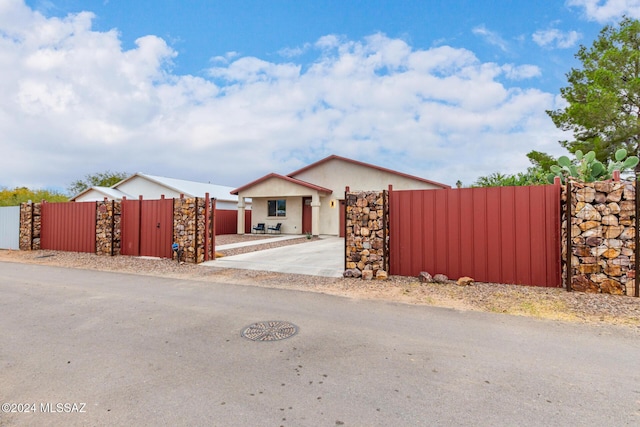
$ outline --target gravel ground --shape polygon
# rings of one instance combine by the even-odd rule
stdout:
[[[567,292],[563,289],[484,283],[478,283],[465,287],[454,284],[422,284],[414,277],[391,276],[387,281],[365,281],[358,279],[331,278],[257,271],[229,269],[182,264],[166,259],[148,259],[125,256],[111,257],[99,257],[92,254],[52,251],[32,251],[28,252],[0,250],[0,261],[27,263],[178,278],[208,282],[218,282],[316,292],[362,299],[378,299],[413,304],[420,304],[444,307],[461,310],[474,310],[576,322],[620,325],[640,332],[640,298],[621,296]],[[293,244],[302,244],[310,240],[303,238],[246,247],[221,252],[226,256]],[[220,245],[264,237],[263,236],[216,236],[216,244]]]

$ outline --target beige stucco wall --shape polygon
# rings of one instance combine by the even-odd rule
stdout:
[[[370,191],[375,190],[379,191],[388,189],[390,183],[395,190],[428,189],[441,188],[434,185],[376,169],[366,167],[336,159],[332,159],[322,164],[293,177],[294,178],[328,188],[333,190],[334,195],[339,195],[340,200],[344,198],[345,187],[349,186],[352,191]]]
[[[239,193],[239,197],[252,198],[252,227],[259,223],[264,223],[268,226],[274,226],[279,222],[283,223],[281,232],[285,234],[301,234],[306,230],[302,230],[302,197],[310,197],[318,191],[274,177],[257,184],[246,191]],[[268,200],[275,200],[277,199],[285,199],[287,206],[287,213],[285,217],[268,217]]]
[[[344,200],[345,187],[349,186],[351,191],[380,191],[388,189],[388,185],[392,185],[394,190],[425,189],[436,189],[440,187],[417,180],[372,168],[365,167],[338,159],[332,159],[316,167],[294,176],[294,178],[333,190],[332,194],[327,197],[321,197],[320,218],[320,234],[339,235],[340,200]],[[331,208],[330,204],[331,200],[335,200],[335,207]]]
[[[268,201],[277,198],[253,198],[252,215],[252,228],[259,223],[265,223],[267,227],[274,226],[278,223],[282,223],[281,233],[286,234],[302,234],[302,197],[283,197],[286,201],[286,217],[268,217]]]

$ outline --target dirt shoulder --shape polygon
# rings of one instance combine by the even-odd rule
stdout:
[[[622,325],[640,332],[640,298],[621,296],[567,292],[563,289],[484,283],[476,283],[470,286],[462,287],[455,284],[421,284],[417,278],[394,276],[385,281],[365,281],[358,279],[330,278],[301,275],[208,267],[179,263],[165,259],[148,259],[124,256],[106,257],[91,254],[51,251],[18,251],[0,250],[0,261],[128,273],[209,282],[214,282],[315,292],[361,299],[371,299],[443,307],[461,310],[471,310],[575,322]],[[264,245],[243,248],[243,251],[267,249]]]

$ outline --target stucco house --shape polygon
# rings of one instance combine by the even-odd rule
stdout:
[[[182,195],[187,198],[198,197],[203,197],[208,193],[210,198],[216,198],[216,208],[220,210],[237,210],[238,196],[231,195],[232,187],[218,185],[150,175],[140,173],[136,173],[110,187],[95,186],[88,189],[75,196],[70,200],[79,202],[88,201],[115,200],[121,200],[124,196],[128,199],[138,199],[140,195],[149,200],[160,199],[162,195],[166,198],[178,198]]]
[[[398,190],[451,188],[448,185],[335,155],[332,155],[285,176],[274,173],[269,174],[232,191],[231,194],[238,196],[238,234],[244,234],[244,218],[248,198],[252,201],[252,225],[260,223],[273,227],[278,223],[282,224],[281,232],[287,234],[344,235],[344,196],[347,185],[352,190],[385,190],[391,185]]]

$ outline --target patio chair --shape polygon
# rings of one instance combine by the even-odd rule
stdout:
[[[257,226],[253,227],[252,230],[253,233],[260,233],[265,234],[265,223],[258,223]]]
[[[279,234],[281,233],[281,229],[282,223],[277,223],[277,225],[268,227],[268,232],[270,233],[277,234],[275,233]]]

